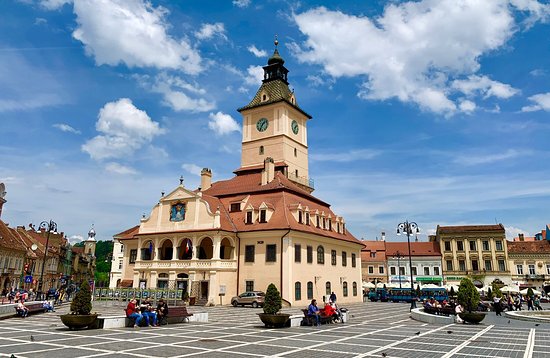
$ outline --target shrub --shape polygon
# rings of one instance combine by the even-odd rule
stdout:
[[[534,296],[534,293],[532,288],[530,286],[527,291],[527,296],[532,297]]]
[[[76,294],[72,302],[71,303],[70,310],[72,314],[83,315],[89,315],[92,309],[92,305],[91,301],[92,297],[91,289],[87,281],[83,281],[78,292]]]
[[[460,304],[464,307],[464,309],[471,313],[471,312],[476,310],[480,301],[480,297],[479,293],[476,288],[473,284],[471,280],[467,278],[463,278],[460,283],[458,291],[458,300]]]
[[[282,302],[280,293],[276,287],[272,282],[268,287],[266,293],[263,308],[263,312],[267,314],[276,314],[282,307]]]
[[[488,288],[487,295],[487,299],[491,301],[493,300],[493,296],[494,296],[493,292],[491,288]]]
[[[497,285],[494,281],[492,284],[493,294],[493,296],[496,297],[502,298],[503,296],[503,295],[500,289],[499,285]]]

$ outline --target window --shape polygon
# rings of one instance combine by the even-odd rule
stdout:
[[[295,244],[295,262],[300,263],[301,261],[301,245],[299,244]]]
[[[319,215],[316,215],[316,227],[319,228],[320,226],[320,219]]]
[[[465,262],[464,260],[459,260],[459,271],[466,271],[466,267]]]
[[[276,262],[276,245],[274,244],[270,244],[266,245],[266,262]]]
[[[393,266],[391,266],[390,269],[390,274],[392,275],[396,275],[396,268]]]
[[[354,253],[352,253],[352,259],[351,257],[352,261],[352,267],[356,267],[356,254]]]
[[[523,267],[520,263],[520,265],[516,265],[516,270],[518,275],[523,275]]]
[[[405,267],[399,267],[399,275],[405,275]],[[416,275],[416,271],[414,271],[415,273]],[[414,269],[416,269],[415,267]]]
[[[477,260],[472,260],[471,262],[472,266],[472,270],[475,271],[479,271],[479,267],[478,262]]]
[[[444,244],[445,251],[451,251],[451,242],[449,241],[445,241]]]
[[[246,291],[254,291],[254,281],[250,280],[246,280],[245,283],[245,287]]]
[[[357,296],[357,283],[355,282],[353,282],[352,287],[353,292],[353,296]]]
[[[424,275],[430,275],[430,268],[428,267],[424,267]]]
[[[505,261],[503,260],[498,260],[499,271],[506,271]]]
[[[294,148],[294,156],[297,157],[297,148]]]
[[[371,258],[375,258],[376,256],[376,252],[370,252],[370,256]]]
[[[328,220],[328,230],[332,231],[330,230],[332,230],[332,226],[331,222],[332,222],[330,218]]]
[[[346,297],[348,296],[348,285],[346,281],[344,281],[343,284],[343,296]]]
[[[313,250],[312,246],[307,246],[307,263],[312,263],[313,261]]]
[[[299,282],[295,282],[295,300],[299,301],[300,299],[301,301],[301,283]]]
[[[535,265],[533,264],[529,264],[528,267],[529,271],[529,275],[535,275]]]
[[[266,223],[266,211],[267,210],[264,209],[260,210],[260,217],[259,222],[262,223]]]
[[[337,258],[336,254],[337,256],[336,250],[331,250],[331,263],[334,267],[337,263]]]
[[[470,242],[469,240],[469,247],[470,251],[476,251],[476,241],[471,240]]]
[[[313,298],[313,281],[312,283],[311,281],[307,283],[307,296],[308,300],[314,299]]]
[[[384,274],[384,266],[378,266],[379,275],[380,274]]]
[[[374,272],[374,267],[372,266],[368,266],[368,272],[369,274],[373,274]]]
[[[434,274],[435,276],[439,276],[440,274],[440,268],[438,267],[434,267],[433,270],[434,270]]]
[[[124,251],[124,246],[122,243],[120,246],[120,253],[123,253]]]
[[[305,215],[305,223],[306,225],[310,225],[310,216],[309,212],[306,212]]]
[[[253,245],[246,245],[245,248],[245,262],[254,262],[255,260],[255,246]]]
[[[330,296],[330,295],[332,292],[331,288],[331,284],[328,280],[326,283],[326,295],[329,296]]]
[[[248,224],[252,224],[253,220],[252,217],[252,213],[253,215],[252,211],[247,211],[246,215],[246,219],[245,223]]]
[[[137,258],[137,249],[131,249],[130,252],[129,258],[129,262],[130,264],[134,264]]]
[[[260,146],[259,149],[259,155],[263,155],[264,153],[264,146]]]
[[[298,211],[298,221],[301,225],[303,222],[303,216],[302,211]]]
[[[497,240],[495,243],[496,249],[498,251],[502,251],[503,249],[503,244],[501,240]]]
[[[119,259],[118,269],[121,270],[123,266],[123,259]]]
[[[446,267],[447,271],[453,271],[453,261],[451,260],[446,260]]]
[[[322,221],[322,228],[325,229],[326,229],[326,220],[323,216]]]
[[[547,273],[548,274],[550,275],[550,264],[548,264],[546,265]]]
[[[317,263],[320,264],[324,265],[324,250],[323,246],[318,246],[317,251]]]
[[[413,276],[416,276],[417,274],[417,267],[412,267],[412,272]],[[403,275],[405,274],[404,269],[403,267]]]
[[[492,264],[491,260],[485,260],[485,270],[488,271],[492,271]]]
[[[347,266],[347,254],[344,250],[342,253],[342,266],[345,266],[343,267]]]
[[[490,250],[490,246],[489,241],[482,241],[482,250],[484,251],[488,251]]]
[[[297,179],[299,177],[297,168],[295,171],[295,175]]]
[[[238,212],[240,211],[241,203],[231,203],[230,207],[230,211],[233,212]]]
[[[464,251],[464,248],[463,241],[457,241],[457,250],[460,251]]]

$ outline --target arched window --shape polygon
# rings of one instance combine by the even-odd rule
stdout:
[[[326,283],[326,295],[328,296],[330,295],[332,291],[331,287],[331,283],[332,282],[328,281]]]
[[[152,260],[152,259],[154,256],[154,245],[152,241],[150,240],[148,241],[147,241],[141,249],[141,260]]]
[[[313,282],[309,281],[307,284],[307,296],[308,300],[314,299],[313,298]]]
[[[224,238],[221,242],[220,251],[220,259],[231,259],[233,251],[233,246],[232,248],[231,242],[228,238]]]
[[[192,241],[187,238],[183,240],[179,248],[179,252],[178,257],[181,260],[188,260],[192,259],[193,249]]]
[[[344,281],[343,284],[343,296],[346,297],[348,296],[348,285],[346,281]]]
[[[199,259],[212,259],[213,255],[213,244],[211,239],[207,237],[202,240],[200,244],[199,251]]]
[[[317,263],[319,264],[323,264],[324,266],[324,250],[323,246],[318,246],[317,251]]]
[[[161,247],[160,250],[160,260],[171,260],[173,256],[173,246],[171,240],[168,239],[163,242]]]
[[[295,282],[295,300],[297,301],[301,300],[301,282]]]
[[[357,296],[357,283],[355,282],[353,282],[352,287],[353,292],[353,296]]]

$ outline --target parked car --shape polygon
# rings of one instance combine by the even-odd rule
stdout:
[[[261,291],[251,291],[242,293],[238,296],[232,297],[231,303],[235,308],[239,305],[243,306],[246,305],[250,305],[255,308],[258,307],[262,307],[264,303],[265,297],[265,293]]]

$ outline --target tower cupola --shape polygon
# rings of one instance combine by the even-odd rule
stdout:
[[[273,55],[268,59],[268,65],[263,67],[264,71],[264,76],[263,83],[269,82],[275,80],[281,80],[288,85],[287,76],[289,71],[284,66],[284,59],[280,55],[278,51],[278,41],[276,38],[274,42],[275,48]]]

